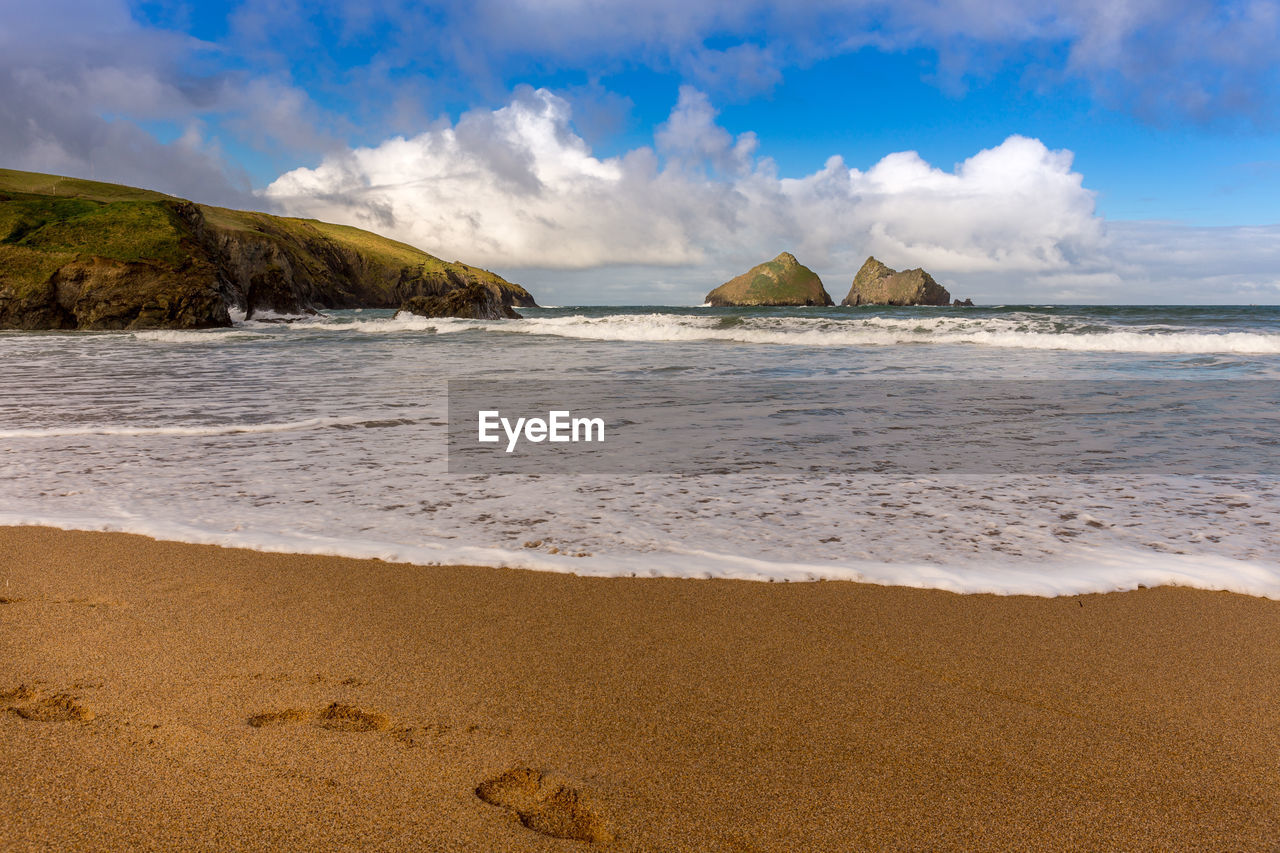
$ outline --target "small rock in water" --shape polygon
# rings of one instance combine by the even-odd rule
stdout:
[[[401,310],[428,318],[447,317],[484,320],[507,319],[520,319],[521,315],[503,303],[500,295],[491,288],[480,282],[471,282],[464,286],[453,289],[441,295],[411,297],[402,304]]]

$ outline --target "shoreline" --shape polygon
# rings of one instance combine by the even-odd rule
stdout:
[[[109,535],[136,536],[155,541],[260,553],[382,562],[420,567],[465,566],[600,578],[700,580],[727,580],[766,584],[834,582],[942,591],[965,595],[1060,598],[1167,587],[1229,593],[1280,601],[1280,569],[1216,554],[1168,554],[1118,551],[1082,568],[1068,556],[1060,557],[1062,575],[1044,566],[1029,572],[1016,567],[1022,560],[980,571],[975,566],[870,562],[855,566],[824,563],[799,563],[702,552],[696,554],[703,562],[698,570],[675,571],[669,567],[680,562],[680,554],[587,555],[585,561],[568,549],[557,555],[543,550],[481,546],[409,545],[371,540],[272,539],[268,534],[247,537],[237,532],[211,532],[153,522],[135,525],[136,529],[112,529],[123,525],[84,518],[30,520],[19,515],[0,513],[0,530],[35,528]],[[621,563],[623,568],[600,570],[601,562]]]
[[[765,850],[910,848],[957,849],[1263,849],[1280,836],[1280,601],[1176,586],[1051,598],[973,594],[838,581],[804,583],[583,576],[528,570],[408,564],[164,542],[130,534],[0,526],[0,738],[0,835],[21,847],[300,848],[470,850]],[[520,768],[547,775],[503,777]]]

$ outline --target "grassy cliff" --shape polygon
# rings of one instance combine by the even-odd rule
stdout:
[[[45,329],[193,328],[230,325],[230,308],[252,315],[257,312],[299,313],[326,308],[371,307],[398,308],[413,297],[436,297],[473,284],[483,284],[506,305],[535,305],[530,293],[490,272],[456,262],[448,263],[408,245],[348,226],[201,205],[155,192],[118,185],[0,169],[0,328]]]

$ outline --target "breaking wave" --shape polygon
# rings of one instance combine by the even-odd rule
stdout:
[[[373,331],[381,323],[387,331],[430,328],[440,334],[473,330],[529,335],[544,335],[587,340],[648,342],[720,341],[752,344],[818,347],[892,346],[906,344],[966,344],[989,347],[1117,353],[1250,354],[1280,354],[1280,334],[1192,330],[1164,324],[1144,326],[1108,326],[1093,322],[1074,322],[1053,318],[870,317],[850,319],[706,316],[655,314],[529,318],[518,322],[412,318],[366,321],[366,330]]]

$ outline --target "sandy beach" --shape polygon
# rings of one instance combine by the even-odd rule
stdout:
[[[484,851],[632,850],[743,851],[910,849],[1265,850],[1280,841],[1280,601],[1171,587],[1062,598],[998,597],[846,583],[772,584],[721,580],[601,579],[474,567],[426,567],[166,543],[129,535],[2,527],[0,536],[0,843],[4,849],[380,849]]]

